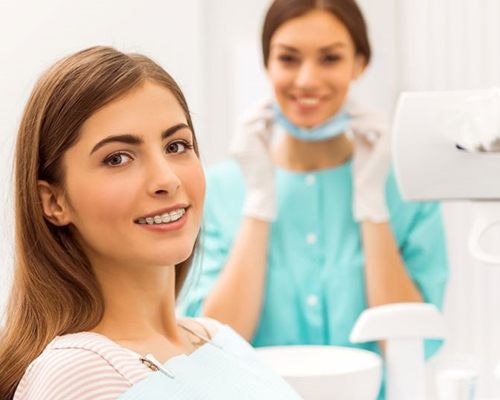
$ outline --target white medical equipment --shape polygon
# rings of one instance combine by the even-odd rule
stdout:
[[[382,362],[381,357],[372,352],[361,349],[335,346],[300,345],[302,346],[277,346],[257,348],[258,355],[275,371],[280,375],[306,400],[329,400],[333,399],[350,400],[375,400],[380,388],[382,373]]]
[[[393,123],[393,153],[396,175],[403,197],[408,200],[447,200],[451,199],[500,200],[499,172],[500,168],[500,89],[478,91],[438,92],[406,92],[400,96]]]
[[[394,119],[393,128],[392,146],[396,177],[404,200],[471,200],[475,219],[469,237],[469,250],[475,258],[485,263],[500,265],[500,171],[500,88],[482,90],[438,92],[407,92],[400,96]],[[424,399],[408,392],[397,396],[398,400],[415,399]],[[393,381],[389,371],[387,381],[388,388],[400,383]],[[420,372],[411,384],[413,388],[420,380]]]
[[[475,388],[477,379],[477,372],[471,369],[457,368],[449,368],[437,374],[437,400],[472,400],[476,399],[476,392]]]
[[[425,372],[424,339],[440,339],[445,337],[445,324],[442,316],[434,305],[422,303],[400,303],[370,308],[364,311],[358,319],[351,333],[350,340],[354,343],[360,343],[374,341],[385,341],[386,389],[386,400],[425,400],[426,387],[425,382]]]
[[[406,92],[400,96],[393,124],[393,153],[396,176],[404,200],[473,200],[476,218],[470,234],[469,248],[473,256],[482,262],[500,265],[499,246],[486,245],[492,240],[500,241],[500,89],[495,88],[487,90],[435,92]]]

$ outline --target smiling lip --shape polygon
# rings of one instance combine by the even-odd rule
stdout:
[[[165,232],[175,231],[179,230],[186,224],[190,208],[190,206],[185,207],[185,212],[183,216],[179,219],[173,222],[168,223],[164,224],[140,224],[136,222],[136,225],[147,230],[160,233]],[[173,207],[175,208],[163,209],[163,214],[168,210],[172,211],[179,208],[184,208],[182,207]],[[156,215],[158,214],[153,214]]]
[[[161,215],[179,209],[183,208],[187,211],[190,207],[189,205],[183,204],[177,204],[171,207],[159,209],[146,215],[144,215],[134,220],[136,221],[133,222],[137,222],[139,219],[144,218],[153,217],[157,215]]]
[[[293,102],[299,111],[307,112],[308,111],[313,111],[319,108],[325,100],[325,96],[319,96],[295,95],[291,95],[290,98]]]

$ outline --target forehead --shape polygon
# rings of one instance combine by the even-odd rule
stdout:
[[[284,44],[298,48],[305,46],[323,47],[336,42],[341,42],[349,45],[353,45],[350,34],[343,22],[332,13],[325,10],[312,10],[300,16],[291,19],[280,25],[271,38],[271,46],[279,44]]]
[[[183,108],[170,90],[156,83],[146,82],[131,90],[124,95],[101,108],[87,119],[81,127],[81,139],[85,140],[87,135],[90,140],[112,134],[135,133],[146,134],[150,132],[157,132],[178,123],[187,123]]]

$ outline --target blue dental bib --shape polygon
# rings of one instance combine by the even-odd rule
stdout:
[[[182,355],[171,358],[162,366],[175,376],[171,378],[161,371],[152,372],[144,379],[136,384],[117,399],[119,400],[235,400],[297,400],[301,399],[285,381],[259,360],[253,348],[247,342],[242,346],[242,340],[237,341],[235,335],[227,326],[217,333],[212,342],[205,344],[189,355]]]

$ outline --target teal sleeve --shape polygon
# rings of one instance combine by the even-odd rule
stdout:
[[[238,165],[233,161],[226,161],[208,168],[206,176],[207,188],[205,200],[204,214],[196,261],[192,267],[179,299],[177,311],[183,315],[192,316],[197,316],[201,315],[203,304],[216,282],[227,261],[237,231],[241,220],[241,209],[244,196],[244,188],[240,171]]]
[[[448,265],[446,244],[444,230],[442,222],[440,205],[435,203],[419,203],[408,233],[401,246],[401,252],[406,266],[413,280],[419,289],[425,302],[432,303],[442,310],[444,297],[448,275]],[[442,344],[442,340],[426,340],[425,345],[426,358],[432,356]]]

